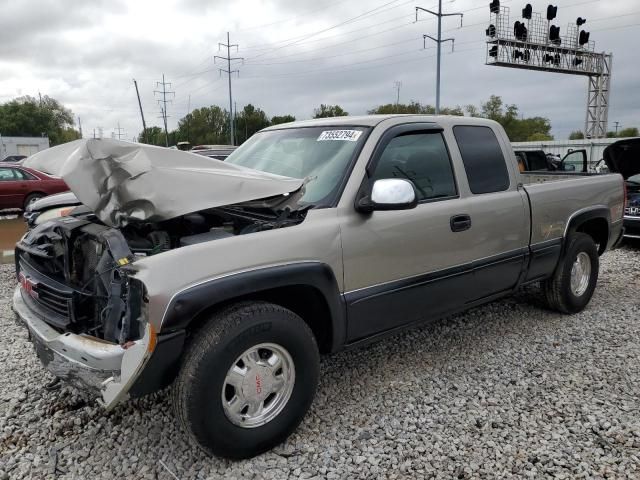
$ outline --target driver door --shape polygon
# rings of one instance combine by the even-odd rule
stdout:
[[[344,278],[348,317],[347,340],[350,342],[431,316],[438,316],[465,302],[468,296],[467,283],[472,275],[464,264],[471,264],[473,252],[467,246],[472,240],[471,224],[465,224],[471,209],[469,200],[460,198],[451,160],[441,130],[423,127],[418,124],[408,124],[392,128],[385,134],[373,155],[369,169],[369,182],[385,178],[403,178],[411,180],[416,188],[419,203],[415,208],[407,210],[375,211],[367,215],[351,215],[341,226],[344,257]]]

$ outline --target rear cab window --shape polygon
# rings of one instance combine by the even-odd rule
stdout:
[[[453,131],[464,165],[470,189],[473,194],[480,194],[505,191],[510,187],[510,181],[505,158],[497,138],[492,129],[486,126],[459,126],[453,127]]]

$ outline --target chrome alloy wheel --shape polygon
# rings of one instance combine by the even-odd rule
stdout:
[[[261,426],[274,419],[283,409],[291,396],[295,382],[295,369],[293,361],[287,350],[281,346],[273,343],[263,343],[254,346],[244,352],[232,365],[226,375],[222,390],[222,402],[225,415],[235,425],[246,428],[253,428]]]
[[[586,291],[588,287],[591,274],[591,261],[589,255],[584,252],[579,252],[571,270],[570,285],[573,294],[578,297],[582,296]]]

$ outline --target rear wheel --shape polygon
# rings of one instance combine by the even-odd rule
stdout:
[[[23,209],[26,210],[27,206],[36,201],[44,197],[45,195],[41,193],[32,193],[26,197],[24,202]]]
[[[193,339],[185,354],[182,366],[173,388],[173,403],[177,416],[193,441],[210,454],[233,458],[247,458],[263,452],[282,442],[299,424],[312,402],[317,384],[319,371],[319,356],[317,344],[310,329],[299,316],[280,306],[263,302],[243,302],[219,312],[193,334]]]
[[[582,233],[574,233],[570,238],[565,254],[552,277],[543,283],[543,290],[548,306],[563,313],[576,313],[584,309],[591,299],[596,286],[599,270],[599,258],[596,246],[593,240],[589,235]]]

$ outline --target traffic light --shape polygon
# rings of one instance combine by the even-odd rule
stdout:
[[[496,29],[495,25],[491,24],[486,30],[486,36],[493,37],[497,36],[496,35]]]
[[[547,20],[550,21],[556,18],[557,12],[557,6],[549,5],[547,8]]]
[[[492,0],[490,4],[489,5],[490,9],[490,13],[499,13],[500,9],[500,1],[498,0]]]
[[[526,4],[525,8],[522,11],[522,17],[525,19],[529,19],[529,21],[532,17],[532,5],[530,4]]]
[[[527,39],[527,29],[524,23],[522,22],[516,21],[514,25],[514,35],[517,40],[526,41]]]
[[[489,50],[489,56],[493,57],[497,57],[498,53],[498,45],[494,46]]]
[[[589,39],[590,33],[583,30],[581,30],[579,36],[579,45],[582,46],[588,43],[589,41]]]
[[[544,58],[543,58],[545,62],[550,63],[552,63],[557,66],[560,64],[560,55],[558,54],[553,55],[549,54],[545,54]]]
[[[553,24],[550,28],[549,37],[550,42],[556,45],[560,45],[561,44],[560,33],[560,28],[554,25]]]
[[[583,17],[578,17],[576,21],[577,26],[579,27],[585,23],[586,23],[586,19],[582,18]]]
[[[523,53],[521,50],[516,50],[513,52],[513,56],[514,60],[522,59],[523,61],[528,62],[529,62],[530,58],[530,50],[526,49]]]
[[[575,57],[572,63],[573,63],[574,66],[578,66],[583,63],[583,59],[579,57]]]

